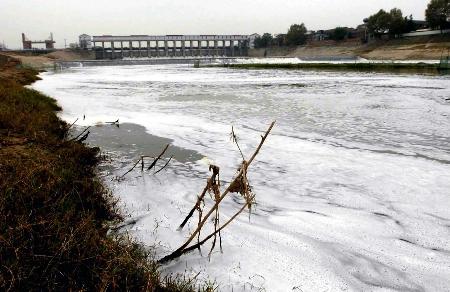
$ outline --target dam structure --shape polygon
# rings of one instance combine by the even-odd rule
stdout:
[[[93,36],[91,47],[95,52],[95,56],[97,60],[106,59],[145,58],[190,58],[213,57],[243,57],[248,56],[248,49],[254,47],[254,41],[258,34],[250,35],[153,35],[141,35],[119,36],[106,35],[98,36]]]

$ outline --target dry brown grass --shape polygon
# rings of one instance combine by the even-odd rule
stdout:
[[[70,290],[85,291],[195,291],[196,282],[175,278],[161,278],[157,263],[152,260],[151,253],[125,236],[108,236],[107,232],[112,223],[120,222],[121,218],[114,199],[96,177],[95,169],[99,159],[99,148],[90,148],[79,142],[66,140],[69,126],[57,118],[55,111],[60,109],[54,100],[35,91],[22,86],[36,79],[36,70],[20,68],[20,64],[7,63],[0,78],[0,290],[21,291],[51,290],[62,291]]]

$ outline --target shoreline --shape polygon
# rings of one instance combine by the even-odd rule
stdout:
[[[250,49],[249,54],[246,58],[297,58],[308,61],[350,60],[359,58],[363,58],[371,61],[388,60],[393,61],[436,60],[440,59],[444,51],[446,52],[450,46],[450,34],[434,36],[409,38],[376,41],[368,44],[361,44],[359,40],[354,40],[338,42],[334,41],[326,41],[310,43],[306,45],[294,47],[271,47]],[[37,69],[52,69],[59,64],[72,66],[76,66],[81,62],[86,64],[86,66],[99,65],[134,65],[160,63],[174,63],[178,62],[187,63],[193,63],[193,60],[200,58],[179,57],[169,58],[140,58],[108,60],[96,60],[93,51],[87,51],[67,49],[60,49],[51,53],[32,56],[28,52],[12,51],[2,51],[1,54],[15,58],[21,61],[23,65]],[[215,57],[207,57],[204,59],[215,59]]]
[[[61,110],[54,99],[24,86],[39,80],[37,70],[23,67],[18,59],[2,57],[0,64],[0,173],[2,179],[0,183],[0,258],[2,262],[0,269],[0,288],[18,290],[103,290],[107,288],[113,290],[196,291],[198,282],[177,276],[162,277],[150,250],[129,238],[126,234],[110,234],[109,229],[122,223],[125,217],[117,207],[117,200],[100,181],[97,171],[98,165],[101,160],[99,148],[86,146],[81,139],[72,139],[71,127],[55,114]]]
[[[251,63],[231,64],[209,65],[209,67],[221,67],[237,69],[277,69],[300,70],[323,70],[346,71],[375,72],[411,73],[422,73],[439,74],[441,70],[439,64],[425,63],[377,63],[373,62],[369,63],[327,63],[316,62],[312,63]],[[441,71],[445,73],[450,72],[448,68]]]
[[[433,242],[419,252],[402,238],[419,244],[439,232],[439,223],[426,213],[441,217],[445,215],[445,208],[434,208],[434,202],[446,201],[441,190],[448,187],[445,161],[449,160],[445,148],[448,108],[445,98],[450,89],[447,77],[339,72],[268,70],[257,71],[216,68],[195,69],[183,66],[137,67],[120,67],[75,69],[57,74],[45,73],[35,87],[56,98],[66,111],[61,115],[70,123],[86,114],[86,119],[78,123],[83,126],[119,119],[144,126],[150,134],[174,139],[173,144],[205,154],[206,159],[195,163],[179,163],[173,160],[161,175],[154,176],[148,171],[141,172],[139,164],[121,183],[111,182],[110,187],[120,198],[132,224],[122,228],[149,246],[155,246],[157,258],[164,256],[182,243],[192,227],[182,232],[177,232],[181,215],[189,211],[208,174],[207,163],[212,161],[221,167],[223,182],[233,175],[239,153],[227,138],[231,120],[236,126],[245,154],[259,138],[259,130],[267,119],[276,119],[280,128],[265,146],[257,167],[252,168],[251,178],[260,202],[250,222],[244,216],[223,233],[224,254],[214,253],[210,258],[195,252],[164,266],[162,272],[184,274],[187,265],[187,274],[193,277],[199,272],[201,281],[215,280],[222,290],[238,290],[246,280],[267,290],[289,290],[301,283],[315,291],[339,284],[332,280],[325,284],[314,281],[316,272],[330,279],[341,278],[344,286],[353,283],[355,289],[364,290],[371,287],[353,276],[348,270],[361,269],[361,276],[383,287],[404,287],[409,290],[427,284],[433,289],[446,287],[445,271],[436,266],[437,259],[426,258],[430,249],[445,250],[441,242]],[[122,142],[114,145],[109,157],[114,170],[104,168],[105,183],[122,175],[133,166],[140,154],[158,154],[139,150],[133,156],[128,156],[141,142],[127,138],[121,151],[114,151]],[[405,280],[387,279],[375,271],[387,265],[390,272],[406,268]],[[229,218],[241,202],[238,196],[233,196],[221,210],[221,218]],[[411,197],[408,207],[400,202],[411,193],[425,193],[430,200],[425,205],[419,197]],[[293,250],[284,245],[287,237],[294,247],[309,244],[304,238],[316,238],[304,251]],[[368,260],[347,266],[345,262],[354,258],[353,253]],[[349,218],[361,228],[355,231],[342,222]],[[418,270],[409,260],[421,258],[423,270]],[[267,253],[277,261],[268,266],[263,264]],[[285,263],[299,268],[284,272]],[[140,136],[142,132],[131,130],[130,136]],[[404,227],[393,230],[394,220]],[[329,225],[336,226],[334,234],[328,233]],[[265,280],[250,278],[255,274],[262,275]],[[395,201],[392,211],[384,204]],[[331,242],[333,247],[323,248],[323,242]],[[401,253],[403,260],[390,264]],[[98,128],[115,132],[115,127]],[[416,169],[413,173],[404,173],[404,169]],[[331,259],[324,265],[321,261],[322,257]],[[343,247],[336,256],[335,246]],[[417,205],[423,216],[416,216]],[[420,184],[415,184],[418,177],[423,179]],[[339,254],[350,255],[343,260]],[[436,173],[440,183],[436,185]]]

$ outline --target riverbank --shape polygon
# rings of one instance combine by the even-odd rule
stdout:
[[[11,52],[7,51],[2,52],[3,55],[8,56],[17,60],[24,66],[33,68],[39,70],[46,69],[50,69],[54,68],[55,62],[68,62],[84,60],[95,60],[95,56],[93,51],[89,51],[66,49],[61,49],[47,54],[37,55],[33,55],[27,52],[23,52],[15,51]]]
[[[54,74],[48,73],[32,87],[57,98],[64,111],[64,120],[71,121],[86,115],[83,125],[120,119],[120,129],[100,126],[97,139],[91,132],[88,142],[109,144],[112,158],[112,168],[104,169],[105,180],[136,223],[126,228],[134,238],[138,238],[148,246],[156,246],[157,258],[162,258],[180,246],[197,226],[197,215],[187,229],[177,231],[182,219],[188,214],[210,175],[209,162],[220,166],[220,178],[224,184],[234,176],[242,154],[228,137],[233,123],[244,158],[248,157],[260,141],[260,133],[272,119],[278,124],[248,174],[257,202],[249,217],[247,211],[221,232],[223,253],[217,249],[208,257],[211,244],[206,244],[200,254],[197,250],[163,266],[163,272],[182,273],[215,280],[221,291],[342,291],[372,291],[376,285],[379,290],[449,291],[450,257],[450,235],[447,231],[450,181],[450,130],[449,76],[433,76],[426,74],[374,74],[354,71],[280,70],[244,70],[171,65],[167,66],[124,66],[70,69]],[[111,180],[129,170],[141,154],[154,155],[167,140],[161,140],[155,146],[145,143],[155,137],[172,138],[171,145],[197,152],[202,158],[195,157],[179,163],[177,154],[163,171],[156,175],[137,168],[118,183]],[[226,199],[219,212],[222,225],[238,211],[243,202],[239,194]],[[108,129],[118,140],[106,140]],[[205,197],[205,206],[211,206],[213,198]]]
[[[322,41],[309,44],[305,46],[291,47],[276,47],[256,49],[250,50],[249,57],[294,57],[306,60],[312,60],[350,58],[355,58],[359,57],[371,60],[439,60],[443,52],[447,52],[450,47],[450,34],[444,35],[419,37],[389,40],[382,40],[367,44],[361,44],[359,39],[338,42],[334,41]]]
[[[55,100],[25,86],[39,79],[37,70],[23,67],[19,60],[2,56],[0,60],[0,178],[0,263],[0,290],[73,290],[102,291],[106,290],[181,291],[192,291],[196,289],[194,281],[160,276],[158,265],[152,259],[152,252],[123,235],[110,235],[108,229],[123,220],[123,216],[116,206],[117,200],[108,191],[96,175],[96,167],[100,160],[99,148],[92,148],[75,139],[71,139],[70,126],[57,117],[56,112],[61,110]]]

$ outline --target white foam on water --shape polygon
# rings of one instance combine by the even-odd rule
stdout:
[[[221,166],[221,180],[230,181],[240,161],[240,155],[229,139],[231,125],[235,126],[243,152],[248,158],[259,142],[260,136],[272,120],[277,120],[276,126],[248,173],[258,202],[249,219],[247,211],[222,232],[223,254],[217,248],[208,260],[209,244],[204,245],[203,255],[193,252],[162,267],[165,273],[200,274],[199,278],[216,280],[222,291],[258,290],[275,291],[450,291],[450,143],[450,103],[444,99],[450,96],[450,78],[442,76],[271,70],[235,70],[223,68],[192,68],[186,65],[167,65],[163,66],[136,66],[75,68],[57,74],[47,73],[33,87],[55,98],[64,110],[60,115],[69,122],[86,115],[76,123],[82,125],[117,120],[143,125],[152,134],[173,139],[174,145],[197,151],[207,158],[182,164],[176,161],[156,176],[134,172],[123,182],[111,182],[110,178],[127,170],[133,161],[116,170],[105,179],[128,213],[139,221],[127,231],[149,246],[155,246],[158,258],[180,246],[196,225],[196,215],[185,231],[179,232],[177,228],[194,203],[208,176],[208,160]],[[242,200],[237,194],[225,200],[220,212],[223,223],[241,207]]]

